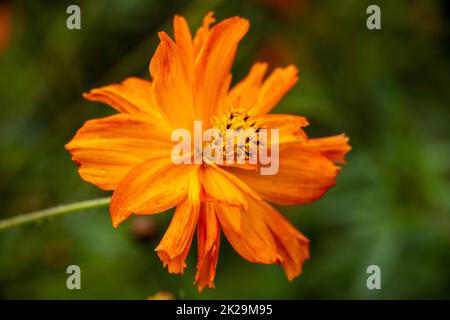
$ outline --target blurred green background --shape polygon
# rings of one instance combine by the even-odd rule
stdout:
[[[251,28],[241,45],[233,69],[235,81],[243,77],[254,61],[268,61],[273,67],[295,63],[300,71],[300,81],[278,106],[276,112],[306,115],[312,124],[306,131],[316,137],[344,132],[350,136],[353,149],[335,187],[315,204],[280,209],[311,241],[311,259],[305,263],[303,275],[289,283],[280,267],[250,264],[238,256],[226,241],[222,241],[216,279],[216,289],[206,289],[200,295],[193,284],[196,258],[195,243],[188,258],[188,269],[184,276],[171,275],[162,266],[154,250],[168,225],[171,212],[148,218],[131,218],[116,230],[112,226],[107,209],[80,213],[46,222],[0,232],[0,298],[39,299],[82,299],[109,298],[142,299],[165,290],[179,299],[220,298],[288,299],[321,298],[343,299],[450,298],[450,138],[449,134],[450,106],[450,8],[449,1],[363,1],[359,0],[331,1],[286,0],[208,1],[47,1],[1,1],[0,46],[0,218],[65,203],[110,195],[82,181],[64,146],[84,121],[114,113],[108,106],[82,100],[81,93],[95,87],[118,82],[131,75],[149,78],[148,65],[157,44],[157,30],[172,31],[172,18],[175,13],[185,15],[192,29],[198,27],[205,13],[214,9],[219,20],[236,14],[251,19]],[[366,286],[366,267],[372,264],[380,265],[382,274],[382,290],[369,291]],[[378,3],[382,14],[382,30],[369,31],[366,27],[366,7]],[[66,289],[66,267],[71,264],[80,265],[82,272],[82,290]],[[71,3],[81,7],[81,30],[68,30],[66,8]]]

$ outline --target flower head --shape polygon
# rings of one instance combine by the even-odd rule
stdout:
[[[334,163],[344,161],[344,155],[349,151],[348,138],[343,135],[311,140],[302,129],[309,124],[302,116],[269,113],[298,80],[296,67],[277,68],[266,78],[267,64],[256,63],[245,78],[232,87],[230,70],[239,43],[248,30],[250,22],[239,17],[233,17],[211,26],[215,20],[210,12],[204,19],[203,24],[193,37],[184,18],[176,16],[174,20],[174,41],[164,32],[159,33],[160,43],[150,63],[151,81],[131,77],[121,83],[94,89],[84,95],[87,99],[108,104],[120,112],[109,117],[87,121],[66,146],[77,164],[82,178],[104,190],[114,190],[110,206],[111,219],[115,228],[132,214],[141,215],[155,214],[176,207],[171,223],[156,250],[163,263],[171,273],[183,273],[186,258],[197,228],[198,255],[196,281],[200,291],[206,286],[213,287],[222,232],[235,250],[247,261],[265,264],[281,264],[290,280],[300,274],[304,260],[309,258],[308,239],[293,226],[270,203],[288,205],[308,203],[318,199],[334,184],[339,168]],[[194,145],[193,152],[179,155],[187,161],[173,161],[173,132],[180,127],[191,134],[200,120],[204,129],[215,128],[222,144],[228,142],[227,130],[276,130],[277,134],[272,134],[265,140],[258,135],[256,140],[245,139],[242,148],[243,162],[231,163],[218,160],[226,158],[230,150],[218,152],[214,161],[189,161],[200,153]],[[274,153],[277,149],[279,162],[277,172],[271,175],[262,175],[258,169],[265,166],[260,160],[251,162],[250,151],[253,147]],[[213,142],[200,141],[200,149],[210,146]],[[234,147],[230,154],[237,154]]]

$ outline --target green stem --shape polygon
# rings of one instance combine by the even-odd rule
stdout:
[[[78,202],[37,211],[25,214],[20,215],[0,221],[0,231],[6,229],[21,225],[28,224],[34,222],[40,221],[58,216],[62,216],[71,213],[88,209],[92,209],[106,207],[110,204],[110,198],[100,198],[96,199]]]

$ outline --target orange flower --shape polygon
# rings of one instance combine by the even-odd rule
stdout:
[[[312,202],[320,197],[334,184],[339,168],[333,162],[344,162],[343,155],[349,151],[348,138],[343,135],[318,139],[309,139],[301,128],[309,125],[303,116],[268,114],[297,81],[297,69],[293,66],[278,68],[264,80],[267,64],[256,63],[245,78],[230,89],[231,76],[230,72],[238,44],[248,30],[250,22],[239,17],[233,17],[209,27],[215,20],[210,12],[204,19],[202,26],[193,38],[184,18],[176,16],[174,20],[174,41],[164,32],[159,33],[160,43],[150,63],[151,81],[128,77],[124,82],[95,89],[84,95],[86,99],[107,103],[120,113],[104,118],[87,121],[66,148],[71,152],[73,161],[79,165],[79,173],[83,179],[105,190],[115,190],[109,207],[114,228],[131,215],[155,214],[176,207],[172,220],[156,251],[170,273],[182,273],[195,231],[197,228],[198,254],[196,281],[200,291],[206,286],[213,287],[219,249],[221,231],[241,257],[252,262],[266,264],[281,263],[290,281],[300,274],[304,260],[309,258],[308,239],[294,227],[269,203],[292,205]],[[242,127],[279,128],[279,171],[275,175],[263,176],[252,166],[245,165],[193,164],[174,164],[170,158],[174,143],[170,137],[175,128],[185,128],[192,131],[194,120],[201,120],[204,128],[220,127],[225,123],[227,127]]]

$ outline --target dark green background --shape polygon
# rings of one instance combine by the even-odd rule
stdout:
[[[81,180],[64,146],[84,121],[113,113],[111,108],[82,100],[81,94],[91,88],[118,82],[131,75],[149,77],[148,64],[157,44],[157,30],[171,31],[172,17],[177,13],[186,16],[192,28],[196,28],[207,11],[214,10],[219,20],[236,14],[251,19],[251,28],[241,45],[233,68],[235,81],[245,75],[252,63],[258,60],[268,61],[274,66],[297,64],[301,80],[279,105],[275,112],[306,115],[312,124],[306,131],[314,137],[345,132],[350,136],[353,149],[335,187],[322,199],[314,204],[280,209],[311,241],[311,259],[305,263],[303,275],[289,283],[280,267],[247,263],[223,240],[217,271],[216,288],[199,294],[193,284],[196,257],[194,244],[188,259],[188,269],[184,276],[169,275],[153,251],[168,225],[171,213],[157,215],[150,221],[154,228],[146,233],[146,240],[137,240],[136,224],[143,225],[133,217],[115,230],[112,226],[107,209],[76,214],[44,223],[0,232],[0,297],[27,299],[58,298],[123,298],[142,299],[161,291],[167,291],[179,298],[268,298],[273,299],[316,298],[450,298],[450,163],[449,124],[450,90],[449,1],[281,1],[258,0],[248,1],[78,1],[82,15],[82,30],[73,32],[66,28],[66,7],[77,2],[28,1],[11,3],[12,22],[10,41],[0,56],[0,218],[56,205],[108,195]],[[382,30],[370,31],[366,28],[366,7],[374,2],[382,8]],[[370,292],[366,287],[366,267],[372,264],[380,265],[382,273],[382,290]],[[69,291],[66,287],[66,267],[71,264],[80,265],[82,272],[82,290]]]

